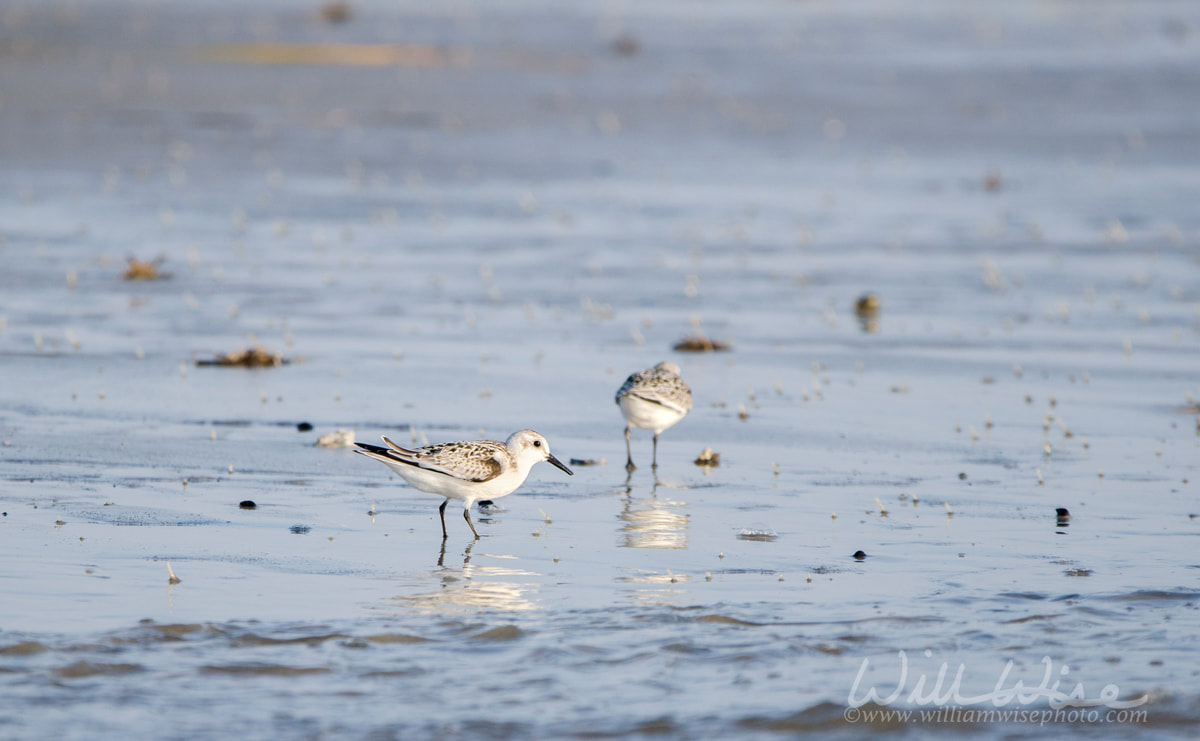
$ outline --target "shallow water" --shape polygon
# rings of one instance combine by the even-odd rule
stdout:
[[[1196,497],[1200,230],[1192,183],[1200,149],[1200,11],[1182,3],[1011,3],[995,6],[791,3],[444,6],[357,2],[351,22],[333,27],[297,3],[0,3],[0,356],[0,681],[5,737],[189,736],[735,736],[945,729],[995,739],[1077,732],[1189,736],[1200,717],[1200,504]],[[567,476],[540,465],[519,492],[474,515],[482,541],[454,515],[442,548],[434,498],[411,491],[378,463],[312,443],[335,428],[417,442],[505,435],[524,426],[545,433],[557,457],[604,460]],[[947,707],[909,694],[923,676],[928,691],[943,664],[982,710],[1019,681],[1095,700],[1111,684],[1143,717],[944,720],[850,713],[873,686],[887,711]],[[667,358],[682,365],[696,408],[660,440],[658,471],[651,471],[649,434],[634,433],[636,471],[627,477],[615,391],[627,374]],[[194,365],[256,341],[294,361],[259,371]],[[697,326],[733,351],[694,355],[670,350]],[[127,257],[163,258],[161,281],[121,281]],[[333,43],[343,45],[308,64],[267,64],[286,55]],[[853,303],[868,291],[882,299],[878,316],[858,318]],[[1050,690],[1003,707],[1045,712]],[[716,469],[691,464],[706,446],[722,455]]]

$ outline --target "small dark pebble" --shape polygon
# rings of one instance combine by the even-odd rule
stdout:
[[[253,500],[244,500],[239,503],[239,508],[244,509],[251,510],[256,509],[257,505]]]
[[[1060,519],[1070,519],[1070,514],[1067,508],[1060,507],[1056,509],[1056,517]]]
[[[960,472],[957,477],[961,480],[966,480],[968,477],[966,473],[964,472]]]
[[[297,424],[297,428],[298,432],[308,432],[313,430],[313,424],[306,422],[302,422]]]
[[[290,527],[290,531],[294,534],[308,534],[311,530],[311,526],[301,525],[294,525]]]
[[[630,34],[623,34],[612,42],[611,47],[613,52],[619,56],[630,57],[638,54],[641,49],[641,44],[637,37]]]
[[[863,550],[858,550],[853,554],[853,558],[860,561],[864,560],[868,556]]]
[[[3,512],[2,515],[3,517],[7,517],[7,512]]]

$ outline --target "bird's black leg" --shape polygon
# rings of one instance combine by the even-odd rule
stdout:
[[[474,535],[477,541],[480,537],[474,526],[469,514],[469,508],[465,508],[463,514],[464,518],[471,529]]]
[[[439,514],[441,519],[441,523],[443,532],[443,540],[446,540],[448,536],[444,517],[444,513],[449,500],[447,497],[439,507]]]
[[[630,437],[630,427],[627,425],[624,432],[627,449],[627,461],[626,468],[627,472],[631,472],[637,468],[631,459]]]
[[[653,438],[653,450],[652,469],[657,469],[657,448],[658,434],[656,433]]]

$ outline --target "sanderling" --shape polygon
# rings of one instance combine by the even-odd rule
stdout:
[[[692,396],[690,388],[680,377],[680,368],[672,362],[664,361],[654,367],[630,375],[617,393],[615,399],[626,421],[625,436],[627,447],[627,471],[633,471],[636,467],[632,461],[630,449],[630,427],[653,430],[654,454],[652,467],[656,468],[657,442],[659,434],[682,419],[692,407]]]
[[[479,538],[469,514],[470,507],[479,500],[499,498],[512,492],[524,482],[533,465],[546,460],[571,476],[573,472],[551,454],[546,439],[539,433],[528,429],[515,432],[504,442],[485,440],[450,442],[412,449],[403,448],[384,436],[385,447],[358,442],[356,452],[385,463],[416,489],[446,498],[439,508],[444,540],[447,536],[444,513],[450,499],[462,500],[464,507],[463,515],[475,537]]]

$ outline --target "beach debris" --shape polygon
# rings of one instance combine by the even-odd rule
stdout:
[[[854,311],[862,330],[868,333],[876,333],[879,329],[879,323],[878,319],[881,306],[881,301],[878,295],[873,293],[867,293],[859,297],[855,303]]]
[[[749,416],[748,412],[743,404],[738,404],[738,418],[743,421],[747,420]]]
[[[1072,568],[1066,570],[1065,574],[1070,577],[1086,577],[1092,575],[1093,571],[1091,569],[1083,568]]]
[[[777,531],[769,529],[741,528],[735,536],[740,540],[767,542],[775,541],[778,537]]]
[[[875,501],[879,509],[881,516],[887,517],[888,511],[881,501],[879,497],[875,497]]]
[[[291,361],[279,354],[270,351],[259,344],[252,347],[225,354],[218,355],[211,359],[197,359],[194,364],[201,366],[241,367],[251,368],[274,367],[290,363]]]
[[[694,465],[705,467],[714,467],[719,466],[719,460],[721,453],[713,451],[711,447],[706,447],[694,461]]]
[[[296,534],[307,534],[311,532],[311,526],[303,525],[294,525],[289,528],[291,533]]]
[[[607,460],[603,458],[599,459],[589,459],[571,458],[569,462],[573,466],[600,466],[607,465]]]
[[[333,0],[322,5],[319,11],[320,18],[327,23],[334,24],[346,23],[352,17],[353,13],[352,7],[349,3],[342,0]]]
[[[297,424],[297,432],[308,432],[313,430],[313,424],[306,422],[301,422]]]
[[[165,563],[168,573],[168,581],[169,585],[173,585],[181,583],[181,579],[177,576],[173,570],[169,561]]]
[[[152,261],[144,261],[132,257],[128,259],[128,264],[125,271],[121,276],[123,280],[133,281],[142,280],[156,280],[169,278],[170,274],[159,271],[159,265],[163,263],[163,258],[158,258]]]
[[[857,550],[852,556],[855,560],[859,561],[863,561],[868,556],[865,552],[861,550]]]
[[[1068,509],[1064,507],[1058,507],[1056,510],[1056,517],[1057,523],[1061,526],[1066,526],[1067,522],[1070,520],[1071,516]]]
[[[986,173],[983,180],[983,187],[988,192],[997,192],[1001,190],[1003,183],[1001,174],[997,171],[991,171]]]
[[[703,334],[687,335],[673,346],[674,351],[687,352],[713,352],[728,351],[732,348],[729,344],[718,340],[714,340]]]
[[[881,301],[878,295],[873,293],[866,293],[856,300],[855,307],[855,313],[860,316],[868,316],[877,314],[881,307]]]
[[[339,428],[334,431],[321,436],[314,444],[316,447],[331,448],[346,448],[354,446],[355,431],[351,428]]]
[[[239,509],[249,510],[253,510],[257,508],[257,504],[252,500],[244,500],[239,503]]]
[[[617,37],[611,44],[611,49],[614,54],[623,57],[631,57],[637,55],[641,50],[641,42],[637,37],[630,33],[626,32]]]

